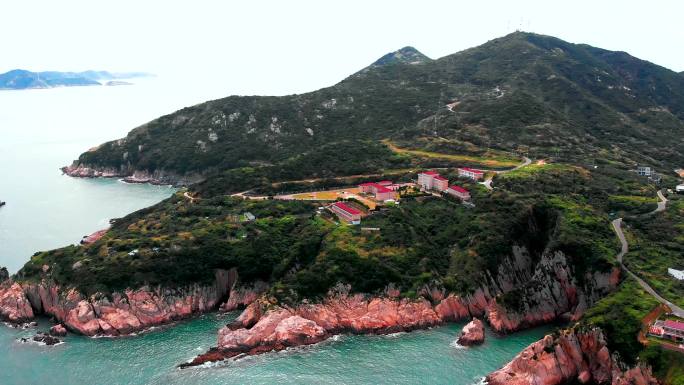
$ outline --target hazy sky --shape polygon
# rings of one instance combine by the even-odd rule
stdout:
[[[87,0],[6,0],[0,8],[0,72],[15,68],[35,70],[69,70],[102,69],[117,71],[149,71],[168,78],[215,82],[226,88],[226,94],[283,94],[308,91],[333,84],[384,54],[411,44],[430,57],[436,58],[481,44],[518,28],[613,50],[621,50],[677,71],[684,71],[684,29],[682,25],[684,2],[678,1],[518,1],[349,1],[297,1],[125,0],[109,1]]]

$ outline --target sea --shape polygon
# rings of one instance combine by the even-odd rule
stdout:
[[[316,345],[291,349],[207,366],[181,370],[176,367],[216,344],[216,330],[236,317],[238,313],[210,314],[121,338],[91,338],[69,334],[60,345],[48,346],[22,341],[51,326],[47,319],[38,319],[38,326],[22,329],[0,324],[0,384],[89,384],[465,384],[480,384],[484,375],[502,366],[524,347],[551,331],[550,327],[537,328],[501,337],[488,331],[484,345],[468,348],[455,343],[462,324],[451,324],[426,330],[380,336],[341,335]],[[230,94],[224,87],[160,78],[133,79],[130,86],[73,87],[16,91],[0,91],[0,201],[8,202],[0,210],[0,264],[15,274],[35,252],[78,243],[83,236],[107,227],[110,220],[159,202],[175,192],[173,187],[125,183],[116,179],[76,179],[61,174],[60,167],[71,163],[82,152],[105,141],[123,137],[131,129],[159,116],[196,103]]]

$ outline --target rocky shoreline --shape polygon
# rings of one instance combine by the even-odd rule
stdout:
[[[74,289],[62,290],[59,286],[44,280],[39,283],[20,283],[9,280],[0,283],[0,319],[16,324],[28,322],[38,315],[45,315],[51,317],[72,332],[88,336],[119,336],[134,333],[151,327],[165,324],[219,308],[223,301],[233,293],[234,298],[231,306],[245,306],[250,296],[241,297],[234,293],[243,293],[244,289],[237,286],[237,275],[236,271],[216,270],[214,284],[204,285],[194,285],[181,289],[170,289],[142,287],[136,290],[127,290],[109,295],[97,294],[86,297]]]
[[[71,166],[63,166],[60,170],[65,174],[72,177],[83,178],[120,178],[127,183],[142,184],[147,183],[155,185],[187,186],[196,183],[200,182],[205,179],[200,175],[185,175],[183,176],[172,173],[166,173],[162,171],[156,171],[151,173],[147,171],[109,168],[95,167],[91,167],[74,162]]]
[[[208,285],[192,285],[183,289],[141,288],[108,295],[96,294],[87,298],[73,289],[64,289],[47,281],[36,283],[19,283],[8,280],[0,284],[0,318],[15,323],[26,322],[41,314],[51,316],[69,331],[90,336],[100,335],[115,336],[124,335],[217,309],[228,311],[247,306],[237,319],[219,330],[216,347],[180,366],[185,367],[229,359],[237,356],[257,354],[317,343],[340,333],[367,334],[385,334],[423,329],[449,322],[475,318],[485,319],[495,332],[506,333],[554,321],[576,321],[593,302],[615,288],[619,281],[619,270],[586,273],[581,285],[576,282],[563,252],[548,253],[535,262],[524,249],[514,248],[511,258],[504,261],[495,276],[489,275],[485,283],[468,295],[460,296],[438,288],[423,287],[417,299],[400,298],[399,291],[388,287],[380,297],[349,293],[350,288],[334,290],[324,301],[290,306],[280,304],[262,294],[269,288],[262,281],[246,286],[238,285],[237,271],[216,270],[215,283]],[[507,304],[506,293],[514,293],[521,298],[516,309]]]
[[[319,342],[339,333],[372,334],[391,333],[421,329],[452,321],[475,318],[485,318],[495,332],[507,333],[558,320],[569,322],[578,320],[591,303],[615,288],[619,281],[620,271],[616,268],[604,273],[599,272],[587,273],[581,286],[576,281],[563,253],[557,252],[544,255],[535,264],[524,248],[514,248],[512,257],[502,264],[496,277],[491,277],[488,283],[466,296],[447,294],[444,290],[425,287],[418,300],[399,299],[397,290],[385,290],[385,296],[370,298],[360,294],[351,295],[343,291],[331,295],[321,303],[300,305],[291,307],[258,301],[247,307],[235,322],[219,330],[217,345],[209,351],[180,366],[187,367],[230,358],[244,354],[256,354]],[[504,305],[506,293],[515,292],[520,298],[519,308],[513,309]],[[532,281],[539,285],[526,285]]]

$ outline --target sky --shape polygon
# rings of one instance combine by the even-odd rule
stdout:
[[[211,81],[227,94],[258,94],[279,95],[304,92],[335,84],[388,52],[410,45],[434,59],[477,45],[519,29],[558,37],[567,41],[622,51],[677,71],[684,71],[684,30],[681,26],[684,1],[564,1],[381,1],[330,1],[126,0],[108,1],[86,0],[10,0],[3,2],[0,21],[0,73],[12,69],[76,71],[89,69],[119,71],[147,71],[169,79],[200,85]]]

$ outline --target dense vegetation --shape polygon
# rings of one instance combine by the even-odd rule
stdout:
[[[467,207],[454,200],[429,196],[404,199],[401,204],[384,208],[364,219],[364,226],[381,229],[369,232],[357,227],[338,225],[327,215],[316,214],[316,204],[299,201],[264,200],[244,200],[220,194],[191,201],[180,192],[160,204],[116,220],[110,231],[100,240],[90,245],[69,247],[35,254],[18,275],[25,280],[48,276],[60,283],[76,286],[85,293],[104,292],[148,284],[181,285],[212,280],[214,268],[237,268],[244,282],[263,280],[273,283],[273,293],[287,302],[322,296],[337,283],[350,284],[354,291],[379,292],[392,282],[405,296],[417,296],[426,283],[466,294],[485,281],[486,271],[495,272],[502,260],[510,257],[512,245],[525,246],[534,258],[539,258],[544,250],[562,250],[569,256],[579,273],[587,269],[608,270],[612,265],[616,241],[609,228],[609,218],[597,207],[591,206],[583,195],[568,192],[557,194],[545,187],[528,186],[512,173],[504,186],[493,193],[465,180],[458,183],[471,190],[476,207]],[[537,171],[539,176],[573,183],[579,189],[592,190],[600,176],[592,178],[587,171],[568,167],[548,166]],[[244,212],[252,212],[258,218],[255,222],[244,221]],[[575,179],[578,172],[584,177],[583,188]],[[455,169],[443,173],[456,181]],[[43,269],[44,264],[50,267],[46,275]]]
[[[439,147],[462,155],[464,150],[488,148],[583,162],[590,158],[614,161],[633,166],[638,163],[647,163],[663,171],[683,164],[684,144],[678,140],[684,131],[684,79],[679,74],[622,53],[569,43],[550,37],[526,33],[514,33],[481,46],[431,61],[410,47],[391,54],[333,86],[305,94],[280,97],[233,96],[182,109],[132,130],[126,138],[106,143],[96,150],[82,154],[78,161],[82,165],[116,168],[127,174],[137,169],[175,174],[200,174],[206,177],[225,170],[286,164],[304,153],[313,158],[330,155],[330,149],[345,141],[376,141],[391,138],[399,143],[432,149]],[[451,110],[444,106],[457,101]]]

